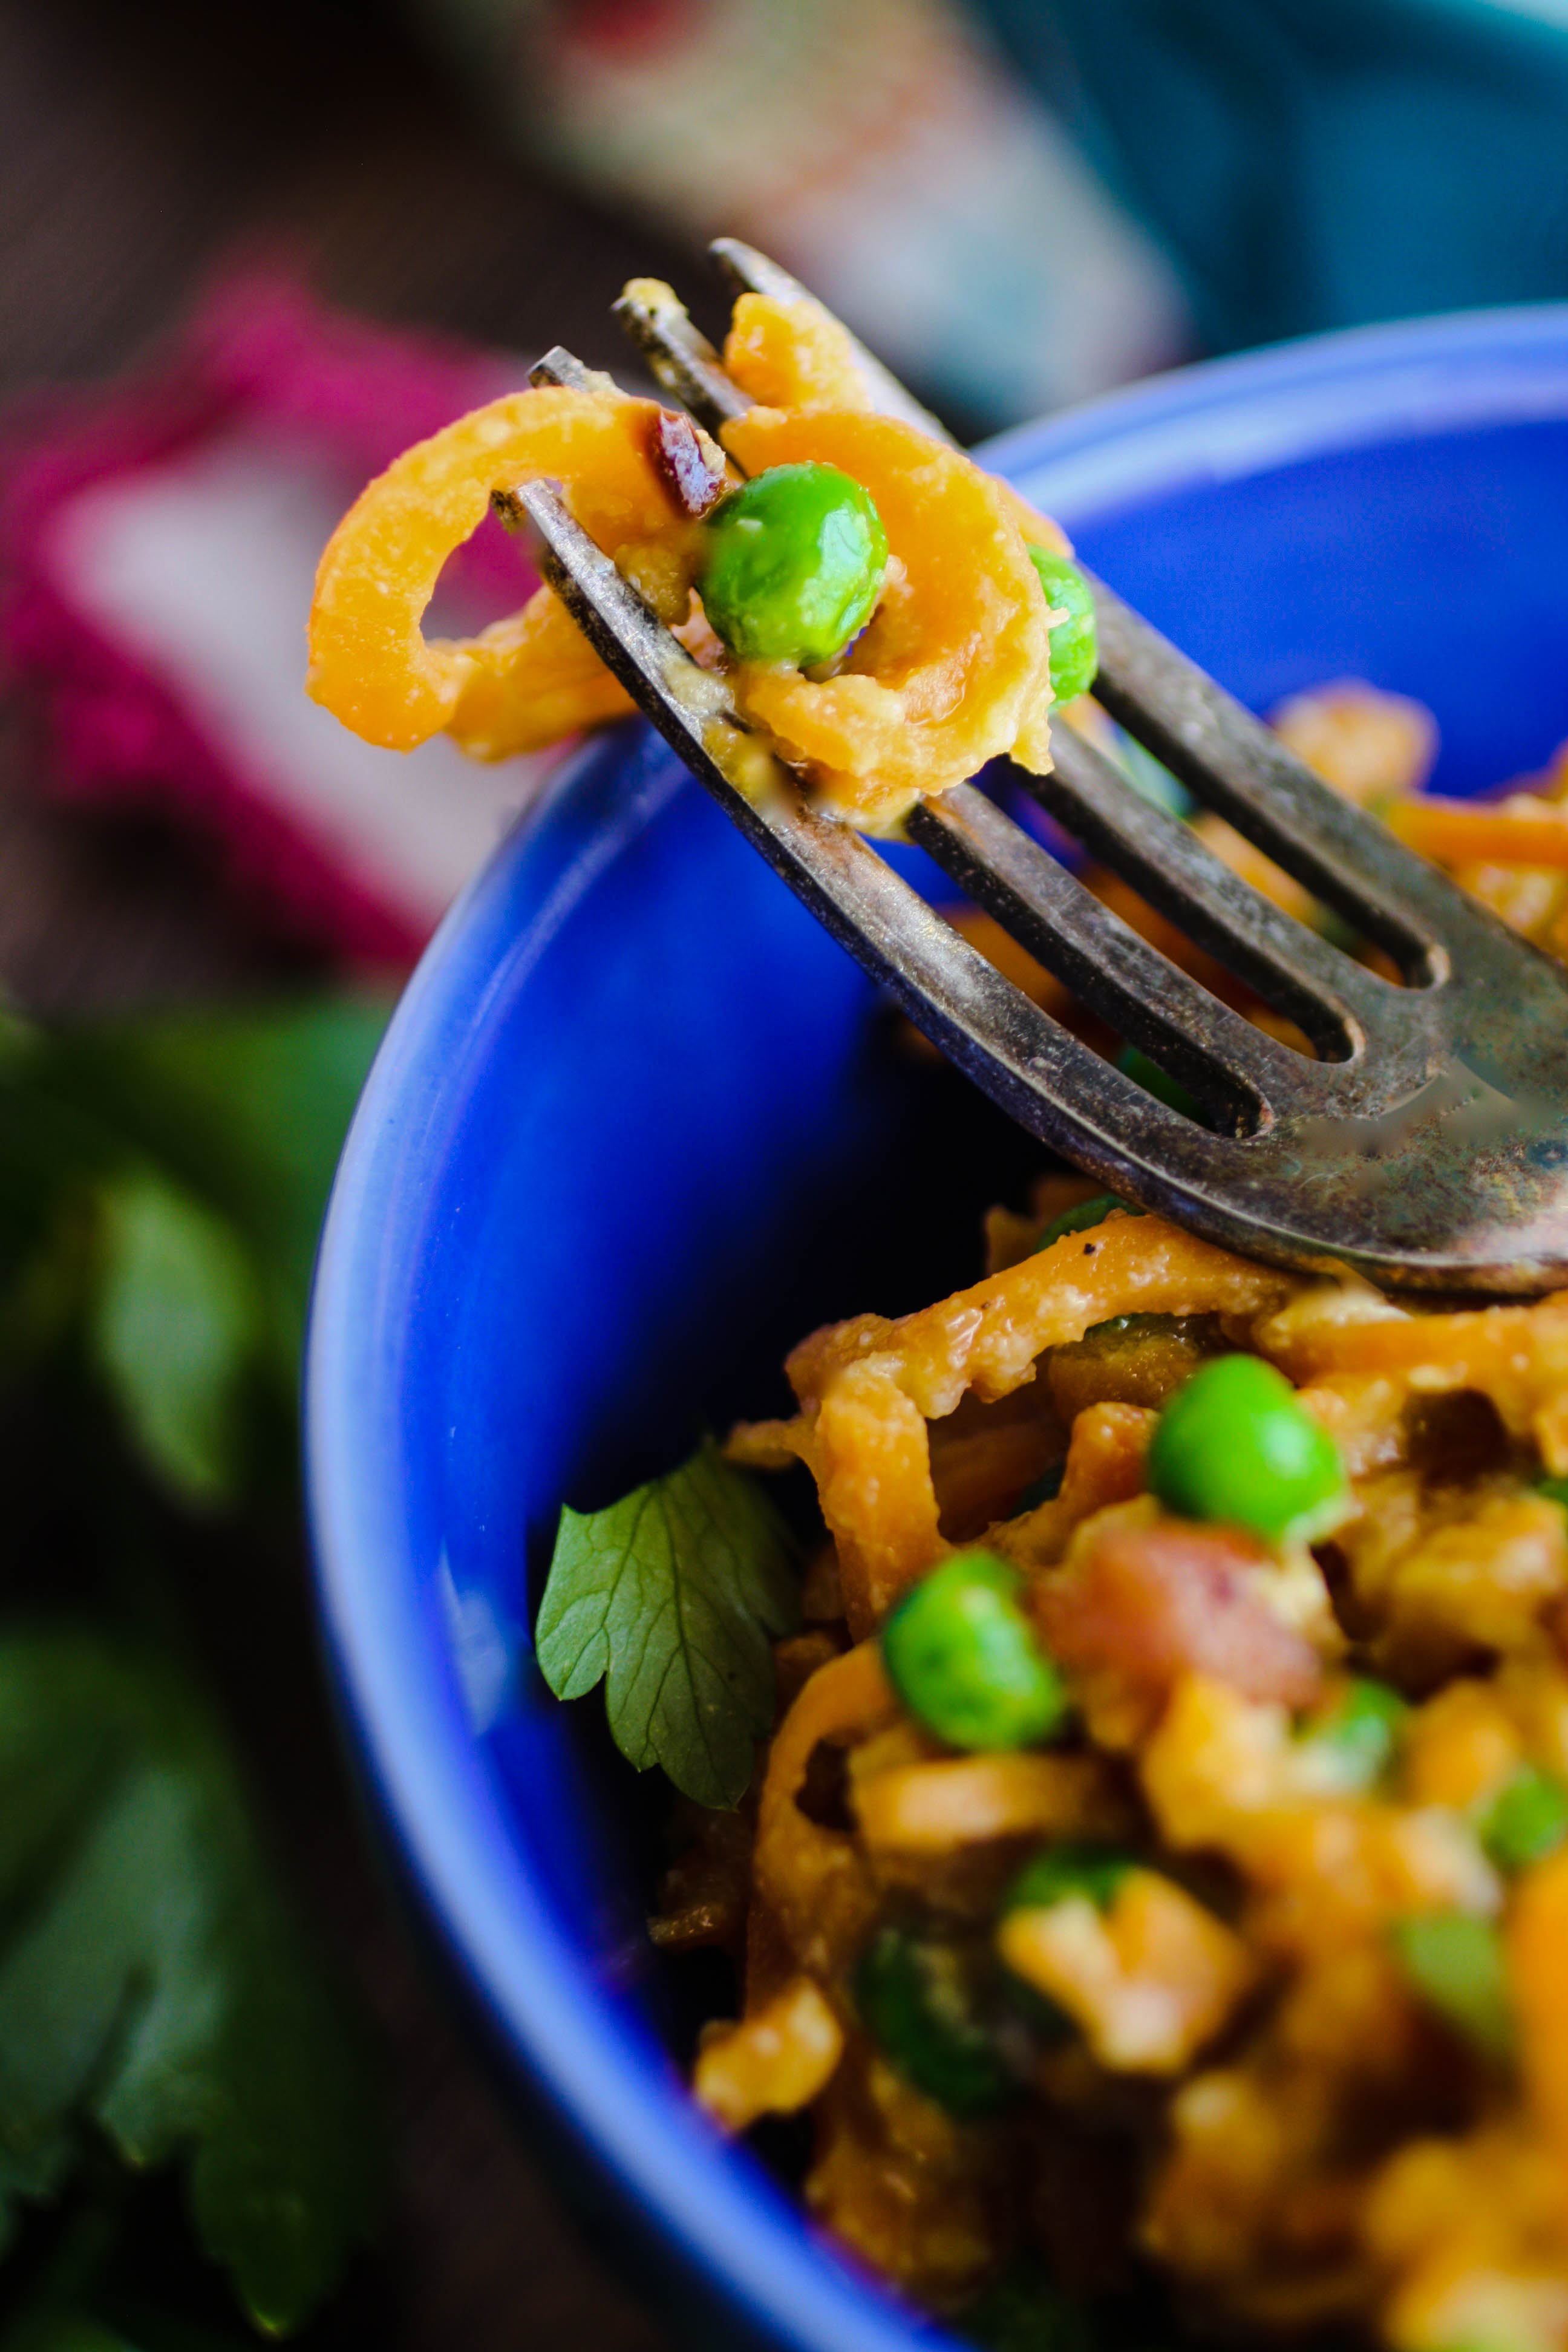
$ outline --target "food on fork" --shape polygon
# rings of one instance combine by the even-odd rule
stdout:
[[[363,493],[323,554],[310,623],[310,692],[358,733],[388,748],[407,751],[442,729],[476,757],[500,759],[629,712],[632,703],[583,638],[551,587],[471,640],[426,640],[420,625],[447,556],[478,527],[491,501],[534,479],[559,478],[573,515],[700,660],[731,672],[742,712],[809,782],[818,805],[869,831],[892,829],[916,800],[963,780],[1001,752],[1036,769],[1048,765],[1048,708],[1084,690],[1094,671],[1093,604],[1058,529],[962,453],[900,419],[877,414],[850,338],[816,303],[748,293],[739,298],[724,356],[731,376],[759,404],[721,430],[722,449],[682,415],[592,377],[587,390],[542,384],[498,400],[410,450]]]
[[[543,467],[515,398],[437,438],[364,495],[322,560],[313,636],[315,691],[367,725],[357,657],[384,656],[381,701],[406,730],[409,695],[475,747],[498,751],[574,708],[556,657],[564,614],[583,634],[570,657],[581,703],[602,709],[602,662],[743,834],[926,1034],[1020,1123],[1126,1198],[1189,1220],[1212,1239],[1321,1272],[1342,1265],[1408,1286],[1543,1291],[1568,1273],[1568,981],[1360,805],[1354,778],[1339,793],[1102,582],[1063,572],[1054,528],[967,459],[876,360],[764,255],[724,240],[714,255],[742,288],[726,368],[667,288],[637,280],[616,307],[660,380],[693,414],[640,410],[560,348],[536,363],[531,382],[574,404],[584,450],[643,457],[636,507],[657,483],[668,520],[649,535],[603,499],[599,542]],[[448,514],[497,510],[534,529],[547,590],[514,620],[456,647],[426,645],[419,629],[440,536],[426,532],[412,597],[390,572],[401,502],[427,478],[455,490]],[[966,942],[954,942],[862,834],[900,833],[1102,1021],[1184,1089],[1180,1098],[1113,1070]],[[1322,905],[1309,930],[1212,845],[1070,723],[1049,740],[1048,706],[1091,677],[1098,704],[1151,759]],[[1262,1000],[1257,1023],[1105,902],[1040,841],[1031,801]],[[1013,783],[996,796],[963,781],[993,755],[1012,753]],[[758,381],[798,407],[761,407],[744,377],[760,360]],[[731,488],[702,423],[749,481]],[[1089,696],[1075,691],[1067,716],[1093,716]]]

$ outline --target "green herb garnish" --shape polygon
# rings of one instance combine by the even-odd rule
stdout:
[[[1129,1216],[1142,1216],[1143,1211],[1107,1192],[1073,1205],[1060,1213],[1044,1227],[1035,1249],[1040,1251],[1049,1247],[1061,1238],[1093,1227],[1118,1212]]]
[[[794,1548],[783,1521],[752,1479],[728,1463],[710,1441],[683,1465],[595,1513],[563,1512],[536,1627],[536,1660],[552,1691],[563,1700],[580,1697],[605,1680],[608,1726],[619,1749],[639,1771],[658,1763],[682,1793],[707,1806],[736,1805],[752,1775],[754,1743],[772,1728],[775,1681],[768,1641],[794,1630],[800,1613]]]
[[[1004,1897],[1004,1911],[1052,1907],[1069,1899],[1087,1897],[1100,1911],[1109,1913],[1126,1877],[1140,1865],[1132,1856],[1118,1849],[1086,1842],[1064,1842],[1036,1855],[1015,1878]]]
[[[1530,1765],[1521,1766],[1495,1797],[1478,1825],[1483,1847],[1489,1859],[1503,1871],[1515,1872],[1531,1867],[1558,1849],[1568,1836],[1568,1790],[1556,1777]]]
[[[860,1954],[852,1979],[853,1996],[863,2024],[884,2056],[910,2083],[954,2116],[970,2121],[1002,2113],[1019,2095],[1020,2078],[1006,2063],[986,2011],[984,1972],[952,1937],[889,1922],[875,1934]]]
[[[1397,1924],[1393,1932],[1394,1948],[1415,1992],[1478,2050],[1494,2060],[1506,2060],[1513,2050],[1514,2028],[1502,1948],[1496,1927],[1490,1922],[1461,1912],[1413,1916]]]

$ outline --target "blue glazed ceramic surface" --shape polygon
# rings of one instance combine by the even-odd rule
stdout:
[[[826,2250],[758,2159],[721,2144],[688,2106],[672,2052],[687,2030],[679,1970],[661,1976],[642,1937],[658,1800],[606,1750],[598,1699],[558,1709],[530,1667],[526,1627],[560,1501],[592,1504],[686,1449],[701,1412],[773,1409],[758,1368],[825,1314],[909,1305],[977,1270],[967,1232],[942,1233],[941,1184],[899,1251],[880,1248],[855,1196],[872,1171],[918,1205],[932,1138],[967,1131],[960,1081],[895,1053],[868,987],[659,747],[627,727],[580,754],[446,921],[403,1001],[367,1087],[343,1159],[322,1244],[308,1364],[307,1441],[322,1612],[348,1720],[398,1863],[493,2042],[603,2215],[603,2240],[639,2246],[727,2341],[833,2352],[892,2352],[926,2332]],[[1118,588],[1254,705],[1350,672],[1427,700],[1443,727],[1442,787],[1472,791],[1544,760],[1568,727],[1568,306],[1367,331],[1196,369],[1010,436],[992,456]],[[974,1201],[1005,1191],[1003,1140],[981,1121],[972,1150]]]

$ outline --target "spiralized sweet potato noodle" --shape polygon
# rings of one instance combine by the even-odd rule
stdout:
[[[844,1965],[869,1926],[878,1898],[870,1876],[851,1834],[813,1822],[795,1801],[819,1743],[850,1745],[864,1739],[897,1717],[899,1706],[874,1643],[866,1643],[823,1665],[804,1687],[773,1738],[759,1809],[754,1864],[756,1890],[800,1962],[820,1977],[830,1977]]]
[[[1388,823],[1396,834],[1420,854],[1446,865],[1493,864],[1559,869],[1568,867],[1568,807],[1521,793],[1499,806],[1413,795],[1388,809]]]
[[[319,569],[310,624],[309,690],[355,732],[389,749],[410,750],[456,720],[470,685],[489,698],[503,679],[517,696],[569,687],[566,701],[540,716],[540,726],[631,707],[571,625],[546,590],[523,613],[471,640],[425,640],[420,625],[446,560],[479,525],[493,490],[543,478],[560,478],[574,517],[605,551],[668,531],[685,521],[649,453],[657,404],[626,398],[607,385],[604,394],[538,386],[508,395],[468,415],[405,453],[361,495],[329,542]],[[514,722],[508,748],[522,748]]]
[[[838,321],[811,299],[785,301],[754,293],[742,293],[736,301],[722,354],[725,370],[757,405],[778,410],[810,409],[869,410],[875,403],[858,362],[850,338]]]
[[[1072,1235],[933,1307],[893,1322],[869,1315],[818,1333],[793,1351],[787,1371],[804,1410],[798,1420],[739,1430],[731,1442],[736,1458],[759,1462],[797,1454],[816,1475],[826,1524],[837,1545],[849,1624],[857,1633],[870,1630],[913,1578],[943,1554],[926,1423],[952,1412],[967,1391],[994,1402],[1033,1378],[1037,1360],[1047,1349],[1081,1338],[1089,1328],[1123,1314],[1223,1315],[1247,1319],[1279,1308],[1303,1286],[1295,1278],[1242,1259],[1154,1218],[1112,1217],[1097,1228]]]

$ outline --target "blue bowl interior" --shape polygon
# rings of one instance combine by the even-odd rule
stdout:
[[[1401,446],[1396,468],[1379,447],[1339,451],[1236,481],[1192,486],[1145,509],[1097,518],[1080,536],[1085,557],[1110,582],[1138,581],[1138,607],[1255,709],[1266,709],[1310,680],[1355,675],[1415,697],[1439,714],[1442,741],[1434,790],[1472,793],[1539,764],[1565,731],[1564,604],[1544,562],[1521,579],[1520,551],[1568,546],[1568,423],[1543,421],[1439,435]],[[1259,551],[1258,562],[1235,560],[1237,548]],[[1425,583],[1449,583],[1438,600]]]
[[[560,1503],[595,1504],[686,1450],[702,1420],[779,1408],[783,1349],[829,1315],[910,1306],[977,1273],[979,1207],[1022,1192],[1032,1149],[953,1076],[900,1052],[870,988],[658,745],[629,727],[580,754],[448,919],[404,1000],[368,1087],[339,1176],[319,1274],[307,1391],[312,1506],[326,1625],[352,1727],[405,1873],[481,2014],[579,2170],[736,2341],[888,2352],[926,2331],[827,2251],[752,2152],[723,2147],[688,2106],[676,2062],[712,1977],[657,1967],[643,1933],[664,1797],[609,1752],[598,1699],[559,1709],[529,1664],[527,1629]],[[1442,788],[1471,792],[1542,762],[1568,731],[1568,309],[1378,330],[1200,369],[1006,439],[994,460],[1068,527],[1095,568],[1252,705],[1349,673],[1422,698],[1440,720]]]

